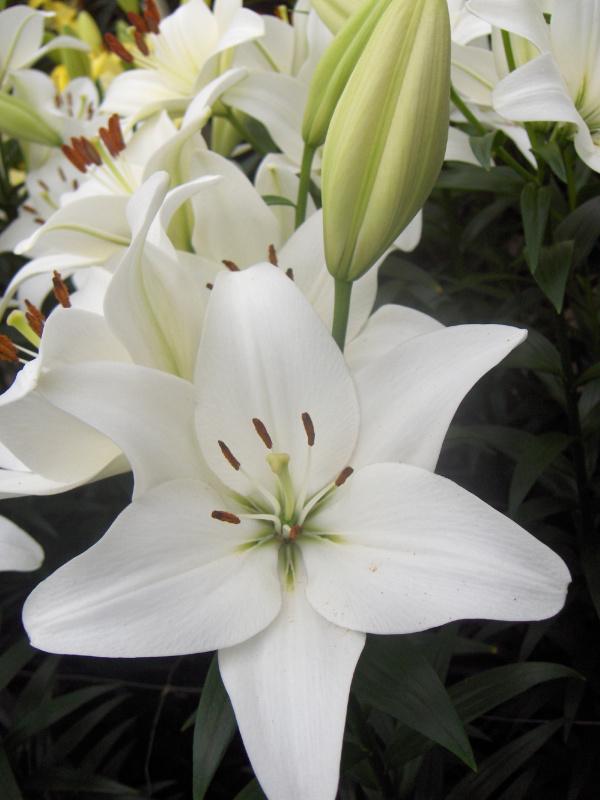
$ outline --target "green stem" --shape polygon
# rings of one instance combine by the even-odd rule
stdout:
[[[577,190],[575,180],[574,168],[571,150],[567,149],[564,152],[564,161],[567,180],[567,194],[570,211],[574,211],[577,206]]]
[[[350,306],[352,283],[335,278],[334,315],[333,314],[332,335],[339,347],[343,353],[346,337]]]
[[[513,72],[517,67],[511,40],[510,38],[510,34],[507,30],[502,30],[501,36],[504,49],[508,66],[510,72]]]
[[[311,170],[315,149],[309,145],[305,143],[302,158],[295,216],[295,228],[297,228],[304,222],[306,215],[308,195],[310,186]]]

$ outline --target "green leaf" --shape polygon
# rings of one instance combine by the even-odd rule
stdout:
[[[445,688],[430,663],[406,636],[370,638],[360,661],[353,688],[360,701],[391,715],[407,726],[446,748],[474,770],[475,764],[471,747],[463,726]]]
[[[66,758],[105,717],[117,706],[125,700],[125,696],[118,696],[108,700],[81,717],[67,730],[56,740],[49,754],[52,758],[53,762],[58,763]]]
[[[528,183],[523,188],[520,198],[521,214],[526,245],[526,258],[530,270],[533,275],[537,268],[548,220],[552,196],[552,189],[548,186],[540,187],[532,183]]]
[[[193,800],[202,800],[215,773],[236,731],[236,722],[230,702],[219,673],[217,655],[212,660],[202,692],[196,716],[193,740]]]
[[[580,386],[593,380],[600,379],[600,362],[597,362],[584,371],[579,377],[577,382]]]
[[[466,724],[516,696],[541,683],[561,678],[582,678],[577,672],[563,665],[541,662],[527,662],[507,665],[490,669],[463,680],[449,688],[448,693],[462,722]],[[431,747],[432,743],[414,731],[404,728],[399,730],[389,745],[384,758],[392,767],[397,767],[421,755]]]
[[[3,800],[23,800],[23,797],[18,786],[4,748],[0,744],[0,786],[2,790],[1,796]]]
[[[234,800],[267,800],[257,780],[253,779],[235,796]]]
[[[557,226],[554,234],[556,242],[574,241],[573,266],[576,268],[590,255],[600,236],[600,197],[596,196],[582,204],[572,212]]]
[[[497,132],[493,131],[479,136],[470,136],[469,140],[472,151],[482,167],[488,172],[493,166],[492,159],[492,154]]]
[[[527,443],[516,465],[511,481],[509,493],[509,512],[512,516],[535,484],[539,477],[555,460],[571,441],[567,435],[557,432],[549,432],[535,437]]]
[[[450,189],[464,191],[480,191],[514,195],[518,194],[523,185],[523,180],[517,176],[510,167],[496,167],[488,172],[482,168],[473,165],[465,164],[458,167],[446,165],[440,175],[436,184],[437,189]]]
[[[556,309],[557,313],[561,314],[566,286],[573,260],[574,246],[573,240],[559,242],[542,248],[538,266],[535,272],[534,277],[540,288]]]
[[[558,376],[562,375],[562,364],[559,351],[546,337],[534,329],[529,328],[527,339],[513,351],[509,355],[503,362],[503,366],[509,366],[515,368],[524,368],[539,372],[546,372]]]
[[[0,690],[4,689],[16,675],[31,659],[36,653],[25,638],[19,640],[0,656]]]
[[[533,150],[534,154],[548,164],[553,172],[563,183],[567,183],[567,175],[562,153],[560,146],[557,142],[538,143]]]
[[[562,720],[556,720],[541,725],[503,746],[481,764],[478,773],[474,775],[469,775],[457,784],[451,792],[446,796],[446,800],[463,800],[467,797],[471,800],[487,800],[499,787],[531,758],[562,726]]]
[[[296,204],[287,198],[279,195],[272,195],[268,194],[266,195],[262,195],[262,198],[265,203],[270,206],[288,206],[294,208]]]

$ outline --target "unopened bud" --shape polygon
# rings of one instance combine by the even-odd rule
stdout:
[[[81,40],[88,44],[93,52],[100,52],[103,48],[103,41],[101,32],[92,15],[85,11],[80,11],[74,24],[76,29],[77,34]]]
[[[353,13],[359,9],[364,0],[312,0],[311,4],[320,18],[333,34],[337,34]]]
[[[47,124],[45,120],[28,104],[12,95],[0,92],[0,131],[12,137],[44,145],[57,147],[61,145],[61,138],[57,132]]]
[[[330,273],[340,281],[354,281],[367,271],[386,251],[423,205],[433,186],[443,163],[449,120],[450,30],[446,0],[392,0],[380,19],[350,77],[330,123],[323,154],[322,187],[326,262]]]

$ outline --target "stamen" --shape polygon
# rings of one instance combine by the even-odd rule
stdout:
[[[315,432],[313,423],[311,418],[308,412],[302,412],[301,417],[305,430],[309,447],[313,447],[315,440]]]
[[[223,455],[232,467],[237,471],[239,471],[241,465],[240,464],[226,444],[222,441],[218,439],[218,444],[220,448]]]
[[[25,314],[26,320],[30,327],[37,336],[41,337],[43,330],[45,321],[45,317],[39,309],[28,300],[25,298],[25,305],[27,310]]]
[[[46,220],[43,218],[39,217],[35,217],[34,220],[35,223],[39,225],[44,225]]]
[[[63,153],[73,165],[81,172],[85,174],[87,169],[87,165],[84,159],[80,155],[77,151],[65,144],[61,148]]]
[[[125,141],[124,141],[120,125],[120,119],[117,113],[111,115],[108,121],[108,125],[109,131],[112,136],[116,146],[119,152],[125,149]]]
[[[54,270],[52,279],[53,287],[53,294],[60,305],[65,308],[70,308],[71,304],[69,295],[69,291],[66,284],[58,271]]]
[[[227,269],[233,272],[235,272],[240,271],[238,265],[234,262],[229,260],[223,259],[222,262]]]
[[[277,253],[274,245],[269,243],[268,250],[268,258],[269,262],[275,266],[279,266],[278,262]]]
[[[32,328],[25,314],[20,309],[16,309],[11,311],[6,320],[7,324],[17,330],[25,340],[31,344],[37,349],[39,348],[41,341],[40,337]],[[33,353],[33,357],[35,357],[36,353]]]
[[[19,359],[16,347],[7,335],[0,335],[0,360],[19,363]]]
[[[114,53],[127,63],[133,63],[134,59],[133,55],[131,54],[117,38],[113,33],[104,33],[104,39],[107,49]]]
[[[144,13],[143,14],[144,19],[150,32],[157,34],[159,33],[159,24],[161,19],[159,10],[154,0],[146,0]]]
[[[219,521],[225,522],[233,524],[240,524],[241,520],[238,516],[232,513],[225,511],[215,510],[211,512],[211,517]]]
[[[60,178],[63,182],[67,182],[67,178],[62,167],[58,167],[58,171],[57,169]]]
[[[23,204],[21,207],[23,210],[31,214],[38,214],[38,211],[34,207],[27,204]]]
[[[77,179],[73,179],[71,184],[74,191],[78,189],[79,187],[79,183]]]
[[[302,526],[298,524],[295,524],[290,528],[289,533],[289,539],[293,541],[295,540],[302,531]]]
[[[293,281],[295,280],[293,270],[292,268],[288,268],[285,273],[288,278]]]
[[[135,42],[138,49],[144,56],[147,56],[151,53],[145,41],[144,36],[139,30],[134,30],[134,36]]]
[[[213,288],[213,284],[211,283],[206,283],[206,288],[210,290],[214,289]]]
[[[339,487],[343,485],[346,481],[354,472],[353,467],[347,466],[342,470],[338,476],[335,481],[335,486]]]
[[[257,433],[265,445],[268,449],[272,449],[273,444],[270,436],[264,424],[261,420],[257,418],[253,418],[252,422]]]
[[[128,20],[132,26],[136,29],[136,31],[142,34],[147,32],[148,28],[145,20],[140,15],[133,12],[128,12],[126,15]]]
[[[49,187],[43,180],[39,179],[38,180],[38,185],[46,192],[50,192],[50,188]]]

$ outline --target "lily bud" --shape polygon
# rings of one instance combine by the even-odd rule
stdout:
[[[87,11],[81,11],[77,16],[76,22],[74,24],[79,38],[89,45],[90,49],[94,52],[99,52],[103,50],[103,41],[101,32],[93,17]]]
[[[377,23],[392,0],[366,0],[344,24],[319,61],[311,82],[303,120],[302,135],[306,144],[315,149],[324,142],[330,122],[340,97]]]
[[[360,8],[365,0],[312,0],[311,4],[320,18],[333,34],[337,34],[351,15]]]
[[[71,80],[80,77],[89,77],[90,73],[90,60],[87,52],[68,48],[61,49],[61,58]],[[65,35],[75,36],[77,31],[65,25],[61,31]]]
[[[62,144],[61,136],[46,123],[44,119],[30,106],[21,100],[4,92],[0,92],[0,131],[12,137],[43,145],[58,147]]]
[[[323,155],[322,179],[325,249],[328,270],[339,281],[354,281],[367,271],[386,251],[422,206],[433,187],[443,161],[449,121],[450,29],[446,0],[392,0],[377,24],[339,100],[329,127]]]

